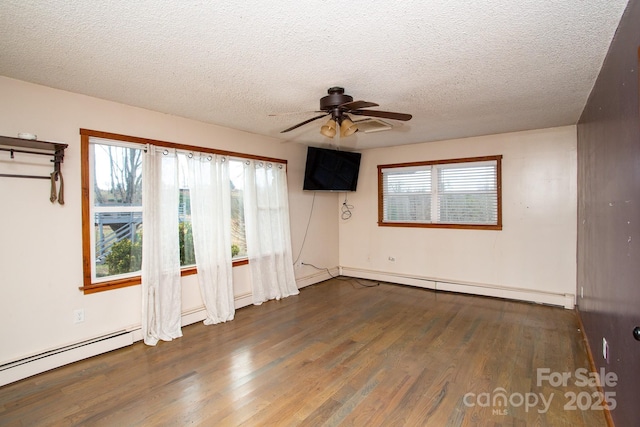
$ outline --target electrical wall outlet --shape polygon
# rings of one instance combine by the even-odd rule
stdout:
[[[389,256],[388,259],[389,261],[394,262],[395,262],[395,257],[391,256]]]
[[[73,311],[73,320],[75,324],[84,322],[85,318],[85,314],[84,309],[78,309]]]

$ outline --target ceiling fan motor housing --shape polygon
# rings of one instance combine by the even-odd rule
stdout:
[[[344,95],[344,89],[340,87],[333,87],[328,90],[328,95],[320,99],[320,110],[326,111],[330,111],[339,106],[353,101],[353,97],[348,95]]]

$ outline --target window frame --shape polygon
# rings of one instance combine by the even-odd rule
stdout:
[[[83,286],[78,288],[86,294],[88,294],[142,284],[140,275],[123,278],[93,282],[92,277],[92,258],[91,235],[93,231],[93,222],[90,214],[91,210],[91,199],[90,158],[89,153],[90,145],[89,141],[91,137],[109,140],[122,141],[127,143],[142,144],[147,144],[179,150],[195,151],[232,157],[276,163],[286,164],[288,160],[203,147],[119,134],[80,128],[81,149],[80,153],[81,163],[82,221]],[[193,266],[188,266],[181,269],[181,276],[197,274],[197,268]],[[233,267],[249,264],[248,258],[233,260]]]
[[[502,230],[502,202],[501,167],[502,155],[463,158],[440,160],[401,163],[378,165],[378,226],[395,227],[432,228],[459,229],[492,230]],[[384,191],[383,170],[393,168],[409,168],[439,165],[455,164],[460,163],[480,163],[490,161],[496,161],[496,182],[497,204],[497,220],[496,224],[468,224],[433,222],[386,222],[384,219]],[[433,198],[435,193],[433,191],[431,197]]]

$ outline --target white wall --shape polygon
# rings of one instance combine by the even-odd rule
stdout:
[[[49,200],[49,182],[42,180],[0,178],[0,364],[54,348],[140,325],[141,294],[139,286],[86,295],[77,289],[82,285],[80,159],[80,128],[90,129],[284,159],[288,160],[288,177],[293,251],[295,257],[299,253],[309,216],[313,194],[302,191],[302,179],[307,148],[300,145],[119,104],[6,78],[0,76],[0,135],[15,136],[21,131],[36,134],[40,140],[54,140],[69,144],[62,169],[65,182],[66,205],[51,204]],[[306,261],[320,266],[333,268],[338,265],[338,243],[336,194],[316,196],[314,211],[302,257]],[[183,313],[189,313],[202,307],[196,276],[183,277]],[[238,306],[250,302],[250,275],[247,266],[234,267],[234,283]],[[0,152],[0,170],[21,173],[39,168],[24,163],[25,156],[16,155],[16,160],[10,162],[8,153]],[[326,278],[310,266],[294,270],[300,287]],[[80,308],[85,309],[85,323],[74,324],[72,320],[73,311]],[[48,165],[43,173],[51,172]]]
[[[349,194],[349,202],[354,205],[352,219],[339,222],[340,264],[345,274],[433,288],[535,301],[563,305],[569,308],[573,306],[576,278],[576,184],[577,174],[575,126],[564,127],[370,150],[364,151],[357,193]],[[377,165],[426,160],[437,160],[503,154],[502,169],[503,231],[418,228],[378,227],[377,222]]]

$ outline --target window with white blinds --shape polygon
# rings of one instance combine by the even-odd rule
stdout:
[[[431,166],[425,167],[402,167],[385,169],[383,173],[383,210],[385,220],[392,222],[431,222],[432,189]]]
[[[501,210],[500,177],[501,156],[461,159],[445,161],[424,162],[378,166],[379,176],[379,192],[381,199],[379,205],[379,225],[433,227],[501,229]]]

